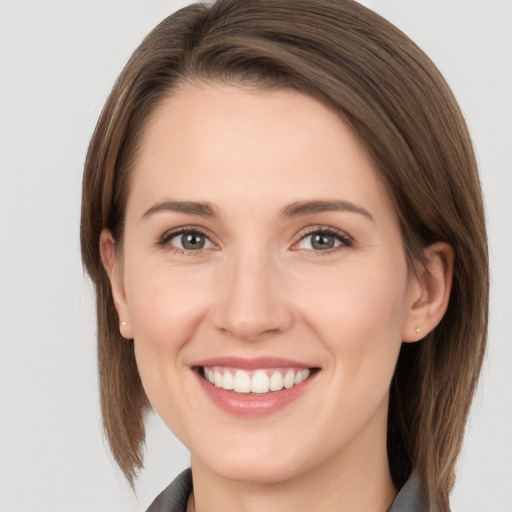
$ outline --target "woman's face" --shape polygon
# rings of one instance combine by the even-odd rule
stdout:
[[[330,110],[312,98],[293,91],[258,91],[213,84],[186,86],[158,106],[145,129],[131,178],[122,254],[116,268],[114,291],[124,336],[134,339],[136,359],[145,390],[156,412],[191,451],[193,462],[230,479],[260,482],[279,482],[332,463],[356,467],[385,452],[388,392],[416,288],[409,279],[396,212],[371,159],[350,129]]]

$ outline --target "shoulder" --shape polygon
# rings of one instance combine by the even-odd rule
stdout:
[[[158,495],[147,510],[147,512],[186,512],[188,499],[192,491],[192,480],[191,469],[188,468],[176,477],[176,478],[163,492]]]

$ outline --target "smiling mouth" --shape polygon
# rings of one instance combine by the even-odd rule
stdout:
[[[295,387],[308,379],[320,369],[318,368],[276,368],[249,370],[235,368],[216,366],[202,366],[197,368],[198,373],[211,384],[217,388],[241,394],[267,394]]]

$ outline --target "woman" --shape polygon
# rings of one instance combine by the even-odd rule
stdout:
[[[81,230],[83,258],[97,291],[99,359],[104,426],[115,459],[131,483],[142,466],[143,414],[152,406],[191,452],[191,472],[186,472],[150,506],[150,511],[232,509],[299,510],[448,510],[456,460],[485,347],[488,292],[487,248],[480,186],[470,138],[452,93],[433,64],[404,34],[372,12],[352,1],[219,0],[210,7],[195,4],[175,13],[156,27],[131,57],[109,97],[90,144],[84,176]]]

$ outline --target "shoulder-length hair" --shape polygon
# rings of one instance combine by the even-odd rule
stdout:
[[[148,117],[169,93],[189,81],[218,81],[258,88],[290,88],[322,101],[348,123],[371,154],[396,207],[409,268],[422,259],[425,246],[440,240],[452,245],[455,255],[453,286],[447,312],[437,328],[418,343],[403,344],[391,386],[389,411],[388,454],[393,481],[400,488],[414,466],[432,511],[447,509],[454,480],[454,467],[461,445],[467,416],[481,367],[486,341],[488,306],[488,260],[482,196],[472,144],[463,117],[450,89],[433,63],[409,38],[383,18],[352,0],[218,0],[213,5],[193,4],[169,16],[147,36],[126,64],[106,103],[89,146],[83,181],[81,232],[82,259],[95,286],[97,305],[99,373],[104,430],[114,457],[131,484],[143,463],[144,411],[149,405],[136,367],[133,346],[121,337],[108,278],[100,260],[99,239],[102,228],[110,229],[118,247],[122,245],[123,224],[130,169],[137,152],[138,143]]]

